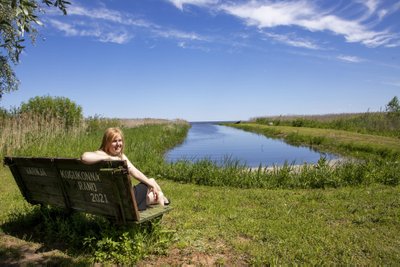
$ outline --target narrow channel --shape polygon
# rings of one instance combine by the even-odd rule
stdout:
[[[290,145],[281,140],[269,138],[258,134],[247,132],[242,130],[210,123],[192,123],[187,137],[183,143],[166,153],[165,158],[167,162],[175,162],[179,160],[187,160],[194,162],[203,159],[208,159],[213,161],[220,166],[228,159],[232,161],[237,161],[250,167],[267,166],[280,166],[286,163],[293,164],[316,163],[322,156],[329,160],[338,158],[336,155],[323,153],[311,149],[307,147],[299,147]]]

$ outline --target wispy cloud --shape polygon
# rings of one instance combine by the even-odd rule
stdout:
[[[379,4],[379,0],[356,0],[356,2],[360,4],[365,6],[367,8],[369,13],[374,13],[376,11]]]
[[[177,40],[177,42],[188,41],[206,41],[209,39],[194,32],[186,32],[175,29],[167,28],[145,20],[137,18],[131,14],[124,13],[119,11],[108,9],[103,7],[99,8],[88,8],[75,4],[68,9],[68,14],[67,18],[78,17],[79,20],[74,19],[69,23],[54,19],[49,20],[51,26],[65,33],[66,36],[81,36],[94,37],[101,42],[111,42],[121,44],[129,42],[135,34],[135,30],[144,30],[153,35],[164,38]],[[198,4],[202,1],[193,1],[194,3]]]
[[[381,18],[399,8],[397,3],[389,10],[383,9],[379,9],[380,4],[380,0],[357,0],[353,2],[365,7],[365,12],[360,15],[359,18],[347,19],[336,14],[334,9],[324,10],[314,4],[316,3],[309,0],[291,1],[267,1],[255,0],[237,3],[233,2],[222,3],[222,1],[202,0],[167,0],[182,10],[183,5],[195,5],[205,7],[232,15],[244,21],[247,25],[257,27],[261,29],[279,27],[299,27],[310,32],[329,32],[335,35],[343,36],[347,42],[356,43],[360,43],[368,47],[388,46],[392,47],[400,37],[387,30],[373,30],[369,24],[363,24],[363,21],[370,17],[374,13]]]
[[[259,28],[270,28],[280,26],[297,26],[312,32],[319,32],[328,31],[342,36],[349,42],[359,42],[369,47],[376,47],[390,43],[393,37],[391,33],[387,31],[376,31],[370,30],[365,26],[361,24],[356,20],[346,20],[332,14],[327,14],[308,2],[304,1],[288,2],[264,3],[251,2],[247,4],[237,5],[226,5],[221,8],[228,13],[238,17],[244,20],[249,25],[255,26]]]
[[[205,6],[218,3],[218,0],[168,0],[166,1],[170,2],[178,8],[178,9],[183,10],[184,5],[192,5],[201,6]]]
[[[125,14],[121,12],[114,10],[108,9],[103,7],[101,8],[93,8],[89,9],[78,5],[72,5],[68,10],[68,15],[73,15],[80,16],[95,20],[101,20],[115,23],[123,25],[127,25],[148,28],[155,28],[158,26],[146,20],[136,18],[129,14]]]
[[[132,35],[122,30],[118,32],[114,31],[108,31],[99,27],[93,26],[85,28],[79,26],[79,30],[77,25],[73,25],[53,19],[50,19],[49,22],[52,26],[60,31],[64,32],[68,36],[92,37],[95,37],[98,41],[103,42],[108,42],[112,43],[121,44],[127,43],[131,38],[132,40]]]
[[[281,34],[277,34],[273,33],[265,32],[264,35],[278,42],[291,46],[304,48],[317,50],[322,49],[319,45],[312,41],[304,38],[300,38],[292,34],[285,35]]]
[[[338,59],[345,62],[355,63],[359,63],[365,61],[364,59],[354,56],[344,55],[340,55],[336,57],[338,58],[336,59]]]
[[[190,40],[205,41],[208,39],[207,38],[195,33],[184,32],[172,29],[168,29],[170,30],[153,30],[157,35],[165,38],[169,38],[185,40]]]

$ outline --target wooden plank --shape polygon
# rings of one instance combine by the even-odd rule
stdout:
[[[106,215],[115,218],[119,216],[119,206],[112,203],[95,203],[91,202],[83,201],[79,199],[72,199],[71,201],[71,205],[74,210],[103,216]]]
[[[124,217],[127,221],[136,221],[140,218],[138,209],[137,208],[136,201],[134,196],[131,182],[129,176],[123,171],[115,171],[112,177],[114,181],[114,186],[115,186],[121,200],[121,205],[122,213]]]
[[[148,207],[146,210],[140,212],[140,220],[139,220],[135,223],[141,223],[158,217],[171,210],[172,210],[172,207],[168,206],[167,206],[156,205]]]
[[[56,181],[56,171],[50,160],[41,158],[37,159],[33,158],[7,158],[7,161],[12,163],[9,169],[14,169],[13,174],[16,181],[19,186],[22,193],[27,201],[32,204],[42,203],[43,204],[53,204],[52,198],[56,206],[60,206],[60,198],[56,195],[62,195],[62,190],[60,186]],[[46,191],[42,188],[40,186],[46,187]],[[40,194],[44,194],[44,196],[40,198]],[[66,208],[65,204],[61,207]],[[48,203],[44,203],[45,201],[49,201]]]
[[[34,200],[35,204],[47,204],[58,207],[63,208],[65,208],[65,203],[63,197],[58,195],[45,194],[36,192],[32,192],[31,195],[32,200]]]

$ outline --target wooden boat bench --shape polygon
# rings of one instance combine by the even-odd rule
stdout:
[[[10,157],[4,157],[4,164],[9,167],[22,194],[27,201],[32,204],[48,204],[52,206],[63,208],[69,211],[80,211],[102,216],[114,220],[119,224],[136,223],[141,223],[161,216],[166,212],[172,209],[170,206],[165,206],[155,205],[150,207],[143,211],[139,211],[135,199],[131,181],[127,169],[126,161],[103,161],[93,164],[84,164],[80,159],[56,158]]]

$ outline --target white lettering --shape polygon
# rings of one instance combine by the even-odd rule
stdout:
[[[99,176],[97,172],[82,171],[68,170],[60,170],[61,177],[65,179],[75,180],[79,180],[95,182],[99,182],[101,181]]]
[[[91,199],[92,202],[97,203],[107,203],[105,204],[109,203],[107,198],[106,194],[98,193],[90,193]]]
[[[47,176],[47,175],[44,169],[42,168],[27,167],[25,168],[24,168],[26,172],[28,175],[43,176]]]
[[[96,184],[91,182],[77,181],[78,189],[81,191],[88,191],[97,192],[97,189]]]

